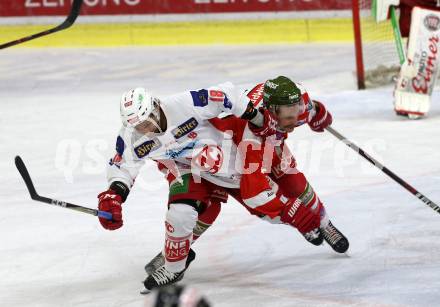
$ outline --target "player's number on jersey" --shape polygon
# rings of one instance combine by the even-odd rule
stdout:
[[[222,91],[218,90],[209,90],[209,100],[216,102],[223,102],[225,98],[225,94]]]

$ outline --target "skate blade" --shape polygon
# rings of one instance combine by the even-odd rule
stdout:
[[[152,291],[145,288],[141,290],[140,293],[142,295],[147,295],[151,293]]]
[[[422,118],[422,116],[420,115],[412,114],[408,114],[408,118],[412,120],[417,120]]]

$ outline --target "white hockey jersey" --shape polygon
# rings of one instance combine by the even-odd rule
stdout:
[[[107,171],[107,177],[109,184],[115,181],[120,181],[131,187],[146,159],[151,159],[157,161],[168,161],[172,160],[179,164],[178,170],[186,169],[194,173],[200,172],[201,177],[213,177],[210,181],[216,181],[216,177],[221,177],[222,185],[235,188],[239,186],[239,178],[233,177],[235,166],[236,146],[232,146],[232,132],[226,133],[214,128],[208,119],[217,117],[221,114],[232,114],[239,117],[245,112],[249,99],[244,92],[228,82],[217,86],[199,90],[182,92],[171,96],[160,98],[160,105],[167,119],[167,130],[161,134],[157,134],[153,137],[142,135],[132,128],[122,127],[117,138],[116,147],[117,154],[110,161]],[[233,159],[232,163],[228,163]]]

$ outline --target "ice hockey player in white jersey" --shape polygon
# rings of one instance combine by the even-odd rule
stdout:
[[[214,222],[220,211],[220,202],[225,201],[227,194],[231,195],[252,214],[272,223],[288,224],[298,229],[311,244],[320,245],[324,239],[337,253],[344,253],[349,247],[348,241],[345,237],[330,221],[322,203],[305,177],[296,167],[296,162],[289,150],[284,144],[284,140],[287,136],[287,132],[292,132],[294,128],[307,123],[313,131],[322,132],[332,121],[331,115],[322,103],[310,100],[308,94],[304,89],[287,78],[282,76],[247,88],[244,91],[256,108],[263,105],[263,92],[265,99],[265,109],[260,109],[264,115],[263,127],[258,127],[241,119],[231,116],[221,119],[215,119],[209,120],[217,129],[223,131],[234,130],[234,142],[238,144],[248,142],[263,140],[264,146],[256,146],[254,150],[246,151],[245,156],[245,165],[253,164],[258,166],[254,172],[242,172],[240,189],[222,189],[218,186],[213,186],[208,182],[196,185],[190,177],[185,182],[186,189],[176,190],[175,194],[169,197],[183,199],[194,198],[209,205],[199,215],[196,226],[193,231],[193,242],[202,235],[210,226]],[[165,258],[162,252],[146,265],[145,269],[148,274],[145,284],[147,288],[154,283],[154,279],[162,276],[165,270]],[[298,214],[296,224],[285,215],[294,203],[299,200],[308,209]],[[182,187],[175,182],[175,177],[168,171],[167,178],[171,186]],[[193,259],[194,253],[191,248],[189,260]],[[162,164],[161,169],[167,169]]]
[[[204,159],[215,161],[204,171],[215,176],[203,176],[202,182],[196,182],[191,173],[179,174],[177,178],[175,172],[169,172],[170,191],[169,208],[166,219],[165,265],[146,279],[144,286],[148,289],[179,280],[189,262],[193,260],[195,255],[190,247],[194,230],[204,223],[196,223],[197,219],[203,220],[203,215],[208,216],[217,211],[220,203],[228,193],[241,201],[252,214],[267,218],[273,222],[289,224],[297,228],[306,238],[309,233],[319,228],[322,219],[324,228],[329,230],[323,233],[324,237],[337,252],[344,252],[348,247],[348,242],[340,232],[337,242],[334,237],[336,229],[329,222],[322,205],[303,175],[297,171],[291,176],[283,176],[282,164],[286,162],[282,153],[278,152],[272,156],[277,161],[274,165],[274,179],[287,186],[287,195],[275,182],[262,172],[261,165],[258,171],[241,177],[234,169],[227,170],[225,174],[233,174],[233,177],[219,176],[219,170],[225,165],[214,159]],[[116,219],[112,221],[101,220],[102,225],[109,229],[119,228],[122,224],[120,205],[128,193],[127,183],[133,184],[140,162],[127,154],[126,141],[119,135],[117,145],[117,155],[112,159],[109,175],[110,189],[100,194],[100,209],[112,212]],[[235,89],[229,85],[220,92],[219,88],[191,92],[191,105],[203,108],[209,106],[210,92],[216,104],[207,112],[208,116],[216,116],[225,108],[233,110],[233,101],[241,101],[242,105],[247,106],[249,101],[257,105],[261,100],[263,92],[263,83],[249,90],[240,90],[234,93]],[[316,112],[306,92],[302,96],[299,89],[295,87],[298,92],[288,95],[292,101],[284,101],[285,107],[295,110],[294,123],[287,115],[285,122],[285,131],[290,132],[296,126],[306,122],[319,131],[331,122],[331,117],[323,106]],[[235,117],[223,120],[213,119],[203,128],[219,132],[224,137],[226,130],[232,130],[235,145],[252,136],[246,128],[246,122]],[[194,156],[196,146],[191,145],[187,150],[193,149],[193,155],[185,156],[191,160],[185,159],[177,163],[179,169],[185,171],[184,165],[191,165],[195,159],[200,169],[207,165],[200,165],[200,153],[214,151],[217,155],[211,153],[207,156],[222,156],[224,152],[219,145],[224,144],[215,139],[216,133],[210,132],[214,139],[204,140],[202,151]],[[167,127],[161,126],[160,112],[164,112],[167,119],[167,107],[162,107],[166,100],[160,102],[161,108],[153,114],[155,118],[137,126],[136,130],[147,129],[143,132],[149,134],[153,126],[157,132],[166,131],[161,136],[166,134]],[[291,81],[283,76],[266,83],[267,87],[277,87],[276,81],[281,88],[291,86]],[[139,153],[135,150],[140,148],[138,144],[145,144],[144,140],[138,142],[135,137],[132,147],[137,158],[148,152],[153,151],[149,146]],[[269,129],[268,112],[265,112],[265,127],[253,131],[266,138]],[[250,118],[255,118],[255,109],[249,108],[245,112],[242,107],[239,112]],[[315,237],[310,237],[310,243],[321,244],[322,236],[319,230]],[[130,94],[123,97],[121,108],[137,96]],[[183,134],[190,134],[195,131],[193,123]],[[289,166],[295,166],[294,159],[289,155]],[[165,158],[179,160],[179,156],[174,154]],[[237,178],[241,178],[241,190],[237,189]],[[194,142],[198,135],[197,131],[190,139]],[[254,162],[262,162],[258,155],[250,155],[257,158]],[[234,146],[234,154],[240,156],[239,150]],[[274,110],[283,107],[273,103]],[[180,138],[180,130],[172,129]],[[156,160],[163,159],[158,153]],[[289,196],[289,191],[297,196]],[[169,169],[164,158],[165,168]],[[190,115],[199,113],[195,110]],[[219,185],[226,188],[219,190]]]
[[[146,159],[158,160],[172,170],[177,168],[169,165],[169,161],[186,166],[184,172],[176,175],[178,184],[185,184],[186,174],[191,174],[195,160],[199,161],[199,173],[203,178],[208,177],[211,182],[216,182],[228,187],[239,188],[240,178],[235,170],[235,163],[223,163],[217,170],[204,169],[206,163],[202,159],[193,159],[197,152],[203,152],[206,146],[215,147],[225,142],[225,133],[213,128],[208,119],[216,117],[222,113],[229,113],[238,117],[250,115],[246,112],[259,113],[251,108],[247,110],[249,98],[230,83],[225,83],[214,87],[192,91],[188,91],[157,99],[140,87],[123,94],[120,104],[120,113],[123,124],[116,142],[116,154],[109,163],[107,174],[109,188],[98,195],[99,201],[98,209],[112,213],[113,220],[99,219],[102,226],[110,231],[122,227],[122,207],[137,176]],[[192,231],[197,220],[198,212],[205,204],[193,199],[175,199],[169,198],[169,209],[166,217],[167,233],[165,247],[170,249],[169,254],[177,255],[167,263],[170,274],[176,278],[183,272],[189,254],[189,249],[192,239]],[[237,157],[235,146],[224,159]],[[175,185],[170,185],[170,195],[173,193]]]

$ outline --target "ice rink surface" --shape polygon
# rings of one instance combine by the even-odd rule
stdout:
[[[95,208],[97,204],[96,195],[106,188],[105,165],[113,154],[115,138],[120,126],[118,104],[121,93],[135,86],[144,86],[159,95],[208,86],[220,82],[251,83],[284,74],[304,83],[313,97],[326,103],[334,118],[333,127],[355,142],[434,201],[440,204],[440,96],[435,92],[430,114],[425,120],[411,121],[394,116],[392,104],[392,86],[360,92],[355,90],[353,45],[301,45],[125,48],[113,49],[11,49],[0,52],[0,99],[1,103],[0,164],[0,306],[149,306],[150,297],[138,295],[144,275],[143,267],[162,247],[164,236],[163,221],[166,210],[167,184],[151,162],[144,168],[124,208],[124,227],[114,232],[103,230],[95,217],[31,201],[13,162],[14,155],[23,156],[40,194]],[[288,226],[272,225],[251,216],[232,199],[226,204],[216,222],[194,246],[197,256],[182,281],[198,290],[216,306],[436,306],[440,299],[440,216],[328,133],[316,134],[305,126],[294,132],[288,141],[302,169],[324,203],[333,222],[351,240],[348,255],[338,255],[325,245],[316,247],[306,242],[298,232]]]

